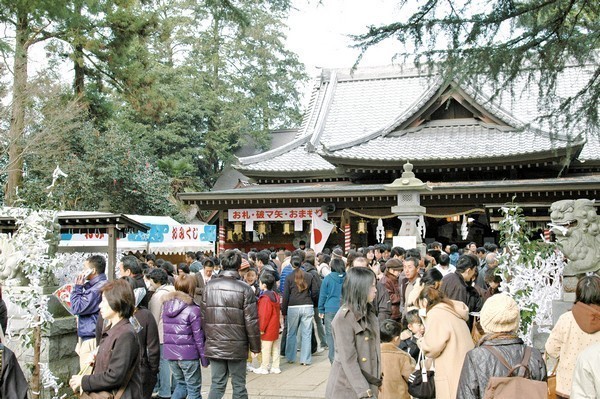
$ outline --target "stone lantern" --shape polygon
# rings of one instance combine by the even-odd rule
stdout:
[[[413,165],[408,161],[403,166],[404,171],[401,177],[395,180],[390,184],[384,185],[385,190],[393,191],[397,191],[397,205],[391,208],[392,212],[396,214],[402,223],[398,237],[415,237],[416,241],[416,248],[420,249],[422,254],[426,251],[422,239],[422,235],[420,230],[424,231],[424,224],[419,226],[418,223],[424,223],[423,216],[426,212],[426,208],[420,205],[420,194],[433,190],[430,186],[418,179],[413,172]]]

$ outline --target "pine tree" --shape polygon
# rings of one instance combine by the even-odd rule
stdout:
[[[399,58],[437,68],[446,79],[471,80],[482,78],[491,85],[495,95],[517,82],[524,81],[539,91],[540,107],[549,111],[538,121],[552,124],[560,121],[565,132],[586,130],[590,134],[599,134],[600,63],[598,58],[600,45],[600,2],[584,0],[532,0],[528,1],[496,0],[484,3],[467,0],[463,2],[450,2],[438,0],[424,0],[410,3],[411,7],[418,3],[416,13],[406,13],[407,19],[380,26],[370,26],[366,33],[354,36],[356,47],[362,50],[361,56],[370,46],[390,38],[398,39],[400,45]],[[562,96],[557,89],[557,85],[565,68],[573,65],[584,65],[584,84],[572,94]],[[401,6],[407,6],[410,2],[400,1]]]

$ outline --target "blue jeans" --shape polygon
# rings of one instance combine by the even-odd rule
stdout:
[[[169,361],[163,358],[163,344],[160,344],[160,355],[159,370],[157,386],[158,390],[158,395],[162,398],[167,398],[171,397],[172,390],[171,389],[171,373]]]
[[[232,393],[232,397],[236,399],[248,399],[248,395],[246,387],[246,359],[241,359],[225,360],[210,358],[211,370],[211,385],[208,399],[221,399],[224,395],[229,376],[231,376]]]
[[[171,371],[175,380],[175,388],[173,393],[171,399],[197,399],[201,399],[201,373],[199,360],[171,360],[169,363]]]
[[[332,322],[336,314],[337,313],[325,313],[324,316],[325,338],[328,346],[328,357],[331,364],[334,360],[334,343],[332,333]]]
[[[311,344],[312,324],[314,313],[314,309],[312,305],[308,305],[306,306],[292,306],[288,308],[287,317],[287,327],[288,327],[285,352],[286,357],[289,362],[294,362],[296,358],[296,345],[297,335],[301,335],[301,341],[300,362],[306,364],[310,364],[312,359],[311,356]]]

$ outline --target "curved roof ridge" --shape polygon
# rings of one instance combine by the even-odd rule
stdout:
[[[306,135],[295,139],[281,146],[265,152],[256,155],[245,157],[236,157],[238,161],[238,166],[247,165],[264,161],[268,160],[274,157],[282,155],[306,143],[310,139],[311,135]]]
[[[413,115],[428,101],[437,93],[443,82],[443,80],[440,75],[438,75],[432,85],[425,91],[403,112],[391,122],[376,130],[364,136],[345,142],[333,145],[329,147],[323,147],[328,151],[334,151],[357,145],[384,135],[394,130],[398,126],[404,122]]]
[[[333,98],[337,85],[337,72],[333,71],[331,74],[321,106],[319,114],[316,121],[314,130],[311,135],[311,139],[307,145],[307,149],[309,152],[317,150],[325,126],[325,122],[328,116]]]

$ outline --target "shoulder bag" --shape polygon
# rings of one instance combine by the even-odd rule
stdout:
[[[123,395],[132,377],[135,368],[133,366],[130,370],[124,383],[119,389],[116,393],[111,392],[107,391],[91,392],[84,392],[80,395],[80,399],[120,399]]]
[[[435,367],[432,360],[432,364],[429,370],[427,370],[425,359],[423,352],[421,349],[419,358],[414,370],[409,377],[408,382],[408,392],[413,398],[422,399],[434,399],[436,398],[434,377],[435,373]]]

